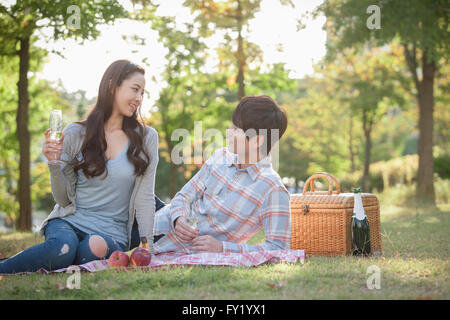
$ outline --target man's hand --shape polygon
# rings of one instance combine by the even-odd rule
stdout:
[[[184,217],[180,216],[175,221],[175,236],[183,242],[187,243],[188,242],[192,241],[198,234],[199,230],[190,228],[185,222]]]
[[[223,250],[222,242],[217,240],[211,236],[209,235],[205,235],[197,237],[192,241],[192,245],[190,249],[198,251],[217,252],[222,252]]]

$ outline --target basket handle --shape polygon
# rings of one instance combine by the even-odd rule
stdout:
[[[319,172],[309,177],[305,183],[302,193],[303,194],[305,195],[310,194],[327,194],[325,195],[339,194],[340,192],[340,185],[338,179],[332,175],[326,172]],[[328,191],[315,191],[314,188],[314,181],[318,178],[325,178],[329,181],[329,186]],[[336,187],[336,191],[333,191],[333,181]],[[306,191],[308,190],[308,186],[310,186],[311,191]]]

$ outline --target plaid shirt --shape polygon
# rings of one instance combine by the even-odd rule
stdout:
[[[167,235],[154,244],[155,253],[172,251],[187,253],[195,253],[190,250],[191,243],[185,243],[176,238],[173,223],[180,215],[184,215],[190,210],[198,219],[199,235],[210,235],[222,242],[224,252],[244,252],[260,250],[275,250],[290,249],[290,217],[289,194],[277,173],[273,170],[269,156],[252,165],[245,169],[238,169],[236,164],[237,155],[230,153],[226,147],[215,152],[205,163],[196,175],[175,195],[170,204],[157,211],[155,216],[154,235],[163,234]],[[265,242],[258,245],[249,245],[244,243],[262,228],[265,232]]]

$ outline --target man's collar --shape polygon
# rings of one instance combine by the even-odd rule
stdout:
[[[259,161],[257,163],[253,164],[247,168],[247,172],[248,172],[253,181],[255,181],[260,172],[266,168],[267,168],[271,167],[271,163],[270,154]]]
[[[235,154],[231,152],[227,149],[226,148],[225,155],[225,162],[228,167],[232,166],[234,164],[237,168],[238,159],[237,154]]]
[[[271,167],[271,163],[270,154],[259,161],[251,165],[245,169],[239,169],[238,166],[238,158],[237,154],[230,153],[227,149],[226,155],[225,157],[227,162],[227,166],[229,167],[233,165],[239,170],[247,170],[248,173],[252,179],[254,181],[262,170],[267,167]]]

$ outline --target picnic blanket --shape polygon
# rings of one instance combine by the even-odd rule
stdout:
[[[155,269],[166,265],[175,266],[197,265],[208,266],[214,266],[252,267],[264,264],[271,263],[288,262],[286,263],[304,262],[306,255],[304,250],[275,250],[273,251],[255,251],[243,253],[236,253],[228,252],[224,253],[204,252],[186,255],[182,253],[164,253],[152,256],[150,264],[145,267],[138,267],[141,269]],[[105,270],[109,268],[107,260],[95,260],[79,266],[80,270],[95,272]],[[50,271],[40,269],[40,273],[53,273],[66,272],[71,267]],[[128,267],[120,269],[131,269],[134,267]]]

